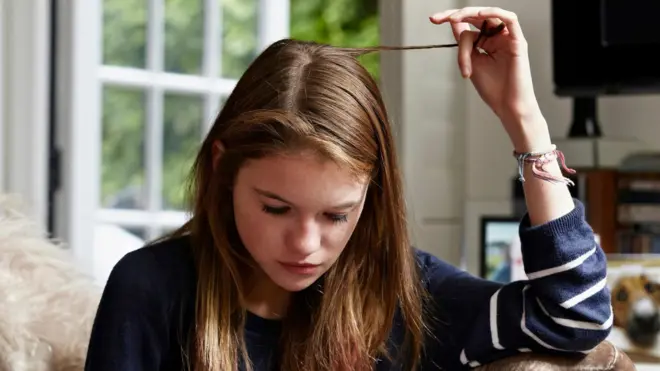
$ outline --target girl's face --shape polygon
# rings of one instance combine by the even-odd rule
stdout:
[[[344,249],[354,230],[363,208],[369,179],[358,179],[331,161],[325,161],[309,151],[298,154],[276,156],[249,161],[239,170],[233,191],[234,213],[238,232],[244,245],[268,279],[286,291],[293,292],[307,288],[331,267]]]

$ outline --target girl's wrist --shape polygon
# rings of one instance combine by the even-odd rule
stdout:
[[[518,153],[538,153],[550,151],[552,150],[552,142],[550,136],[546,134],[547,135],[540,135],[528,136],[520,139],[512,140],[513,150]]]
[[[509,133],[510,138],[515,151],[519,153],[534,152],[541,152],[551,150],[552,142],[547,124],[544,118],[540,113],[526,118],[518,118],[504,123],[505,127],[510,128]]]

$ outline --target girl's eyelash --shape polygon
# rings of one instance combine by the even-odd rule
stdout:
[[[266,205],[263,205],[262,210],[267,213],[275,215],[282,215],[289,211],[289,207],[288,206],[278,207],[274,207]]]
[[[288,206],[276,207],[265,205],[263,205],[262,210],[266,213],[274,215],[283,215],[287,213],[290,209]],[[347,222],[348,217],[347,214],[334,214],[328,213],[324,215],[326,215],[332,222],[337,224]]]
[[[347,222],[347,214],[326,214],[330,219],[333,223],[342,223]]]

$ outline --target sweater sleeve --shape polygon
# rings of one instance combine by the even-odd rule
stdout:
[[[606,286],[606,258],[585,218],[584,205],[575,199],[576,207],[568,214],[543,225],[532,227],[528,215],[521,222],[519,232],[524,265],[528,280],[501,285],[477,278],[457,269],[448,270],[445,264],[438,265],[429,275],[431,293],[439,304],[450,295],[449,301],[458,304],[455,308],[447,308],[453,321],[463,322],[449,327],[466,331],[456,349],[460,363],[466,367],[476,367],[519,352],[586,353],[595,347],[609,335],[613,320],[609,290]]]
[[[148,251],[141,249],[128,254],[119,261],[113,269],[106,284],[95,318],[90,339],[85,367],[85,371],[113,371],[117,370],[132,371],[155,371],[161,369],[162,358],[168,349],[169,337],[166,302],[161,295],[158,283],[159,270],[156,262]]]

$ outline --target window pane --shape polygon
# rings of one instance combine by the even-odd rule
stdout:
[[[258,4],[259,0],[218,0],[221,2],[222,16],[222,28],[221,73],[222,77],[239,79],[251,61],[256,57],[258,45]]]
[[[108,86],[103,89],[102,167],[101,203],[104,208],[118,208],[133,209],[144,208],[145,193],[144,184],[144,169],[145,93],[140,90]]]
[[[163,159],[163,197],[162,202],[164,210],[183,210],[185,206],[185,197],[186,181],[201,141],[202,133],[201,133],[204,115],[203,96],[173,94],[167,93],[164,98]]]
[[[147,22],[147,0],[103,0],[103,64],[110,65],[144,68],[146,64]]]
[[[366,47],[379,45],[379,0],[339,1],[324,1],[290,0],[291,19],[290,26],[290,36],[295,39],[309,40],[332,45],[352,47]],[[369,53],[359,58],[369,72],[378,80],[379,76],[379,53]]]
[[[165,0],[165,71],[189,74],[200,74],[202,69],[204,35],[203,0]]]

